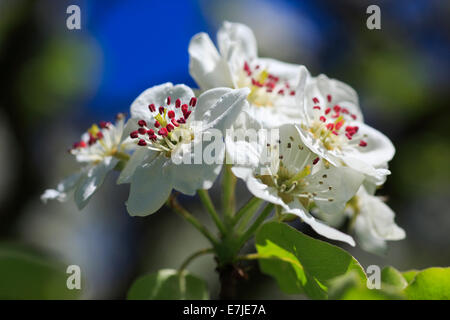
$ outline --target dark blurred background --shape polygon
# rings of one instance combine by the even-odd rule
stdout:
[[[81,213],[72,202],[43,204],[38,199],[44,189],[55,186],[60,179],[77,169],[77,165],[67,149],[91,123],[113,118],[117,112],[127,111],[134,98],[147,87],[168,81],[196,86],[188,73],[188,46],[191,36],[200,31],[208,32],[213,40],[223,20],[245,23],[253,29],[257,37],[260,55],[306,65],[313,75],[323,73],[348,83],[358,91],[366,121],[392,139],[398,153],[390,165],[392,174],[379,194],[388,196],[388,203],[397,214],[397,223],[407,231],[407,239],[390,243],[387,255],[378,256],[344,246],[364,265],[392,265],[401,270],[450,265],[450,134],[449,82],[450,32],[450,2],[441,0],[351,1],[320,0],[314,1],[265,0],[229,1],[54,1],[0,0],[0,241],[3,246],[20,245],[62,261],[64,265],[75,264],[80,266],[83,274],[83,298],[123,298],[136,276],[163,268],[177,268],[190,252],[207,246],[206,241],[176,214],[164,209],[147,218],[132,218],[127,214],[124,203],[128,195],[128,186],[115,186],[116,175],[110,174],[104,185]],[[248,281],[242,284],[239,298],[290,298],[281,293],[273,280],[259,273],[256,264]],[[206,279],[213,299],[218,296],[218,280],[213,257],[207,256],[192,263],[188,269]],[[381,7],[381,30],[368,30],[366,9],[372,3]],[[81,30],[68,30],[66,8],[74,3],[81,8]],[[196,198],[181,197],[180,201],[208,224],[208,218],[197,205]],[[240,203],[251,197],[240,183]],[[220,197],[217,185],[211,193],[217,201]]]

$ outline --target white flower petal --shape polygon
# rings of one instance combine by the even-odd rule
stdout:
[[[63,202],[67,200],[69,192],[73,191],[82,176],[81,171],[71,175],[62,181],[58,184],[56,189],[49,189],[45,190],[43,194],[42,194],[40,198],[45,204],[49,200],[56,200],[60,202]]]
[[[246,88],[241,89],[217,88],[216,89],[212,89],[205,92],[199,96],[197,105],[194,110],[193,115],[193,119],[197,121],[203,121],[204,129],[213,128],[220,130],[224,133],[233,124],[245,105],[247,104],[246,98],[250,90]]]
[[[130,110],[132,118],[137,119],[142,119],[150,121],[153,121],[153,117],[149,109],[149,104],[155,104],[156,108],[160,106],[165,106],[166,104],[167,97],[171,97],[172,104],[175,103],[176,99],[180,99],[182,101],[189,101],[194,95],[193,91],[187,85],[180,84],[173,86],[172,83],[165,83],[150,88],[141,93],[134,101],[131,106],[131,110]]]
[[[361,135],[365,135],[364,141],[367,142],[367,146],[363,147],[356,145],[350,150],[346,151],[346,155],[356,158],[374,167],[378,167],[384,165],[392,159],[395,153],[395,148],[390,140],[383,134],[377,130],[365,124],[361,123],[359,126],[359,131]]]
[[[229,69],[225,61],[220,56],[208,35],[204,33],[199,33],[192,38],[188,50],[190,58],[189,65],[189,72],[201,89],[205,90],[216,87],[233,87],[233,81]]]
[[[331,168],[318,171],[318,172],[304,179],[310,184],[304,190],[317,194],[317,196],[314,200],[319,209],[326,213],[332,214],[343,211],[348,200],[350,200],[356,193],[364,180],[364,176],[356,171],[349,168],[341,167],[342,168],[332,167]]]
[[[151,162],[137,168],[131,182],[129,197],[126,203],[127,209],[131,216],[145,216],[153,213],[163,206],[165,202],[168,198],[172,189],[172,182],[166,166],[167,160],[164,155],[160,155]]]
[[[257,45],[255,37],[251,29],[243,24],[237,23],[233,23],[225,21],[222,26],[217,33],[217,37],[218,45],[220,52],[223,57],[227,57],[232,47],[236,47],[245,57],[245,58],[250,60],[257,57]]]
[[[80,180],[75,191],[74,195],[74,199],[79,209],[83,209],[89,200],[96,191],[102,184],[107,173],[113,169],[119,160],[111,157],[107,157],[101,162],[89,168],[85,174]]]
[[[144,147],[136,148],[136,151],[132,155],[121,172],[118,178],[117,183],[118,184],[130,183],[133,175],[138,166],[142,165],[142,163],[147,162],[151,162],[158,154],[158,152],[149,149]]]
[[[286,205],[287,204],[283,204],[283,212],[288,213],[294,214],[300,217],[303,221],[309,225],[319,234],[330,239],[346,242],[352,246],[355,246],[355,243],[352,237],[327,225],[320,221],[314,218],[300,203],[296,198],[295,200]]]
[[[277,205],[283,206],[284,204],[280,197],[279,198],[276,189],[270,187],[264,184],[258,179],[252,175],[248,176],[246,181],[246,185],[249,191],[256,197]],[[239,169],[238,171],[232,170],[239,174]]]
[[[191,196],[195,195],[198,189],[207,189],[211,188],[214,182],[220,173],[222,166],[225,151],[225,147],[224,143],[218,144],[214,151],[216,152],[213,160],[217,158],[217,162],[210,163],[206,161],[203,154],[197,155],[197,162],[195,151],[197,147],[204,154],[206,146],[211,142],[207,141],[196,141],[192,143],[184,145],[171,155],[173,164],[172,163],[170,172],[171,172],[173,184],[173,188],[180,192]],[[186,155],[186,161],[183,163],[183,156]]]
[[[405,238],[405,231],[401,228],[396,225],[394,220],[395,214],[385,203],[378,198],[370,195],[366,195],[363,208],[361,208],[361,217],[367,218],[368,223],[375,235],[382,239],[387,240],[400,240]]]

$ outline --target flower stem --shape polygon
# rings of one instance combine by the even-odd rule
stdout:
[[[200,223],[192,214],[180,205],[176,199],[177,198],[173,195],[169,197],[168,204],[172,209],[190,223],[198,230],[211,242],[214,247],[218,245],[218,242],[216,238],[207,230],[205,226]]]
[[[255,233],[258,228],[272,211],[274,207],[274,204],[270,203],[269,203],[257,218],[254,222],[241,237],[240,240],[239,245],[240,247],[245,244],[251,236]]]
[[[219,230],[223,235],[226,234],[226,229],[221,220],[207,191],[203,189],[201,189],[197,191],[200,198],[204,206],[214,221]]]
[[[236,225],[241,219],[241,222],[239,228],[239,230],[242,226],[244,229],[246,225],[248,221],[257,210],[260,206],[263,201],[264,200],[258,199],[260,198],[253,197],[239,210],[233,218],[233,225]]]
[[[214,249],[212,248],[205,248],[191,254],[182,264],[179,269],[179,271],[180,273],[184,271],[184,270],[189,264],[192,261],[196,258],[200,256],[212,253],[214,253]]]
[[[235,198],[235,189],[237,180],[231,170],[231,165],[225,165],[223,170],[222,187],[223,192],[222,195],[222,210],[224,214],[225,219],[225,223],[231,227],[233,220],[233,215],[235,212],[236,203]]]

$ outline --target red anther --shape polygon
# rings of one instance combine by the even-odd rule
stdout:
[[[166,137],[168,136],[168,132],[166,128],[161,128],[158,132],[159,135]]]
[[[364,147],[368,146],[367,145],[367,143],[363,140],[361,140],[359,144],[359,146]]]
[[[142,127],[147,126],[146,121],[144,120],[139,120],[138,123],[138,125]]]
[[[354,126],[353,129],[354,133],[357,133],[359,129],[359,127],[358,126]]]
[[[287,82],[286,81],[285,86],[288,90],[290,87],[289,83]]]
[[[153,103],[148,106],[148,107],[151,112],[155,112],[156,110],[155,106]]]
[[[181,105],[181,101],[178,97],[178,99],[176,99],[175,106],[177,108],[179,108]]]
[[[271,81],[267,81],[265,84],[266,87],[270,89],[274,89],[275,85],[276,85],[275,83]]]
[[[320,118],[320,121],[325,122],[326,122],[326,118],[324,116],[320,116],[319,120]]]
[[[177,122],[181,124],[185,124],[186,122],[184,118],[182,117],[178,119]]]
[[[313,161],[313,165],[317,164],[319,160],[319,157],[316,157]]]
[[[340,113],[341,107],[339,105],[335,105],[333,108],[334,111],[338,113],[339,111]]]
[[[266,92],[271,93],[273,92],[273,89],[269,88],[270,89],[266,89]]]
[[[168,113],[168,117],[171,119],[173,119],[175,116],[175,112],[172,110],[171,109]]]
[[[157,136],[155,135],[151,135],[153,136],[149,136],[149,139],[153,141],[156,141],[157,140]]]
[[[173,118],[171,121],[174,126],[177,127],[179,126],[179,123],[177,122],[178,121]]]
[[[345,134],[348,139],[351,140],[352,140],[352,134],[348,132]]]
[[[137,138],[138,138],[138,131],[137,130],[130,133],[130,137],[134,139]]]
[[[338,132],[336,131],[332,131],[333,134],[337,136],[338,134]]]
[[[333,118],[337,118],[341,115],[338,113],[333,114],[331,117]]]
[[[83,141],[78,142],[78,147],[83,148],[87,147],[86,142],[82,140]]]
[[[174,130],[174,126],[171,124],[167,124],[166,128],[168,132],[172,132],[170,131]]]
[[[344,122],[345,121],[340,120],[342,121],[337,122],[335,126],[336,130],[338,130],[343,126]]]
[[[357,120],[355,119],[357,118],[355,114],[352,114],[351,116],[353,120]]]
[[[167,101],[167,105],[170,105],[171,101],[171,97],[169,96],[168,95],[167,99],[166,103]]]
[[[278,94],[283,95],[284,93],[284,89],[280,89],[278,92]]]
[[[189,106],[195,107],[195,106],[197,102],[197,98],[195,97],[193,97],[190,99]]]
[[[164,108],[165,107],[161,106],[159,108],[159,112],[162,116],[164,113]]]
[[[142,139],[141,138],[138,142],[138,145],[141,146],[146,146],[147,145],[146,141],[145,141]]]
[[[88,144],[91,145],[95,143],[96,142],[96,138],[90,133],[89,134],[89,139]]]
[[[104,137],[102,132],[100,131],[96,134],[96,138],[98,139],[102,139]]]
[[[251,70],[246,60],[244,63],[244,68],[243,66],[244,71],[248,72],[246,73],[251,72]]]
[[[259,87],[260,87],[264,86],[259,82],[256,80],[252,78],[251,83],[252,81],[252,85]]]
[[[342,108],[342,112],[345,114],[349,114],[349,110],[346,108]]]
[[[184,113],[183,114],[184,118],[187,119],[188,119],[189,115],[190,117],[191,111],[190,110]]]
[[[187,112],[188,108],[188,105],[187,104],[183,104],[181,107],[181,109],[183,113]]]
[[[147,130],[146,129],[141,127],[141,128],[138,129],[138,133],[142,135],[146,134],[147,132]]]
[[[328,130],[333,130],[334,128],[334,124],[332,123],[328,123],[330,124],[326,124],[328,125],[326,126]]]
[[[314,106],[313,109],[321,110],[319,109],[321,109],[320,106]]]
[[[293,90],[291,90],[290,93],[291,96],[294,96],[296,92]]]
[[[260,67],[261,66],[257,65],[256,64],[255,69],[259,69]]]
[[[326,115],[330,113],[329,112],[331,111],[331,108],[329,107],[325,109],[325,113]]]
[[[331,102],[332,98],[332,96],[331,95],[327,95],[327,101],[330,102]]]
[[[160,127],[160,123],[157,121],[155,121],[154,125],[157,129],[158,128]]]
[[[104,129],[109,127],[110,123],[105,121],[100,121],[99,126],[103,129]]]
[[[146,133],[150,136],[153,136],[154,134],[154,130],[153,129],[149,129]]]

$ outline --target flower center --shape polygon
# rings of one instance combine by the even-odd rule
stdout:
[[[170,96],[166,98],[166,106],[160,106],[158,109],[153,103],[148,106],[152,121],[149,123],[142,119],[138,121],[139,128],[130,133],[130,137],[136,140],[138,145],[144,147],[164,153],[169,158],[172,151],[181,143],[188,143],[194,139],[193,131],[187,122],[190,115],[197,102],[197,98],[192,97],[188,104],[183,104],[179,98],[173,104]]]
[[[121,153],[118,149],[120,141],[116,141],[116,136],[120,135],[115,131],[122,130],[123,126],[121,124],[119,129],[110,122],[100,121],[99,124],[93,124],[82,137],[80,141],[74,143],[69,152],[77,157],[80,156],[80,161],[84,161],[96,163],[100,161],[105,157],[111,156],[122,157],[127,157],[127,155]],[[121,121],[123,125],[124,114],[118,114],[116,118],[117,122]],[[108,135],[107,139],[104,135]]]
[[[322,102],[316,97],[312,98],[313,106],[313,116],[308,125],[309,126],[302,124],[302,127],[310,132],[314,138],[320,141],[327,150],[333,150],[337,149],[342,150],[343,147],[356,144],[360,147],[367,147],[367,142],[363,139],[367,137],[358,133],[359,127],[346,124],[346,122],[351,122],[357,120],[357,115],[352,113],[346,108],[332,102],[332,96],[327,94],[327,101]]]
[[[290,84],[286,81],[281,81],[279,77],[275,76],[267,71],[267,69],[263,69],[259,64],[252,66],[246,61],[238,76],[237,85],[240,88],[249,87],[251,91],[247,98],[253,105],[261,107],[269,107],[273,106],[276,100],[284,96],[295,96],[295,91],[290,89]]]
[[[291,203],[296,197],[307,209],[312,199],[321,199],[319,193],[327,190],[331,190],[332,186],[324,187],[324,181],[328,178],[325,173],[318,182],[319,187],[322,191],[313,192],[309,182],[306,178],[311,175],[313,166],[319,162],[320,158],[316,156],[313,160],[313,154],[302,145],[294,146],[294,139],[290,136],[290,141],[286,142],[286,148],[280,148],[280,154],[284,149],[284,154],[279,155],[279,161],[278,171],[269,175],[257,175],[256,177],[268,186],[276,189],[280,198],[286,203]],[[300,168],[299,170],[290,169],[285,165],[284,160],[288,163],[293,163],[293,167]],[[268,143],[267,148],[277,149],[277,145],[284,143],[279,139],[277,144],[272,146]],[[306,156],[300,154],[307,151]],[[334,201],[331,197],[328,201]],[[298,166],[298,161],[301,162],[299,167]]]

